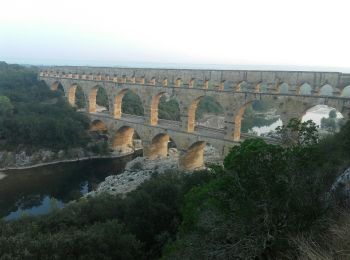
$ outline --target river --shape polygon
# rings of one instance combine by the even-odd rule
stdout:
[[[74,162],[68,162],[27,169],[1,171],[7,176],[0,180],[0,216],[6,220],[13,220],[25,215],[38,215],[48,213],[54,208],[61,208],[70,201],[78,199],[88,192],[92,190],[109,175],[121,173],[124,169],[127,162],[133,159],[136,155],[130,155],[125,157],[96,159]]]
[[[11,170],[3,171],[7,176],[0,180],[0,217],[4,218],[8,220],[16,219],[24,215],[36,215],[48,213],[53,208],[61,208],[70,201],[78,199],[86,193],[91,191],[109,175],[121,173],[124,170],[125,164],[137,155],[131,155],[120,158],[102,159],[94,159],[83,161],[62,163],[21,170]],[[311,119],[319,125],[322,117],[327,117],[331,108],[321,105],[315,107],[307,112],[303,118],[303,121]],[[278,126],[283,124],[280,119],[267,126],[255,127],[251,129],[258,135],[262,135],[274,130]],[[342,115],[338,112],[337,117],[342,119]]]

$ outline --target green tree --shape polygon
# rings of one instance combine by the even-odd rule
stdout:
[[[129,90],[124,95],[122,103],[122,112],[127,114],[131,114],[135,115],[142,116],[144,115],[144,111],[141,99],[140,98],[138,95]]]
[[[287,125],[280,126],[276,128],[276,132],[280,137],[283,144],[288,146],[299,145],[312,145],[318,143],[319,139],[318,130],[318,126],[311,120],[304,122],[296,118],[294,118],[289,121]]]
[[[201,119],[205,113],[209,113],[219,115],[219,114],[223,114],[223,109],[221,105],[212,97],[210,97],[206,96],[199,101],[196,112],[196,119]]]
[[[86,99],[84,95],[84,93],[82,89],[83,88],[77,87],[76,89],[75,98],[75,102],[76,106],[78,109],[85,108],[86,106]]]
[[[332,109],[329,113],[329,118],[337,118],[337,111],[334,109]]]
[[[312,161],[318,159],[312,147],[304,146],[283,147],[276,145],[266,144],[262,139],[251,139],[245,141],[239,146],[234,146],[224,161],[224,168],[226,173],[222,176],[201,187],[194,189],[187,195],[183,209],[183,221],[178,241],[168,248],[170,258],[186,256],[191,259],[198,259],[208,257],[226,259],[252,259],[256,258],[269,259],[277,258],[293,246],[288,241],[289,236],[308,231],[313,224],[324,212],[322,195],[325,190],[322,180],[322,175],[315,171]]]
[[[105,89],[101,87],[99,87],[97,91],[96,98],[96,103],[97,105],[105,107],[108,111],[109,109],[109,104],[108,97],[107,93]]]
[[[37,80],[37,72],[35,68],[16,65],[9,65],[5,63],[0,63],[0,135],[3,140],[1,148],[11,150],[19,148],[17,147],[35,149],[39,148],[60,149],[65,149],[73,147],[84,147],[90,141],[90,137],[88,133],[89,124],[89,120],[85,115],[77,113],[67,102],[63,96],[59,91],[51,91],[45,83]]]
[[[180,121],[180,110],[179,105],[176,100],[172,99],[169,99],[167,102],[165,96],[162,96],[159,101],[159,104],[158,109],[159,107],[158,113],[158,117],[161,119],[171,120],[176,121]]]
[[[14,108],[10,100],[7,96],[0,96],[0,116],[6,116],[12,114]]]

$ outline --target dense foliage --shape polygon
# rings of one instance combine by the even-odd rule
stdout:
[[[183,220],[176,242],[167,246],[165,259],[200,259],[204,258],[225,259],[281,259],[285,258],[296,259],[300,253],[297,238],[311,236],[320,238],[329,223],[325,220],[333,211],[331,199],[327,194],[337,174],[349,166],[350,153],[349,146],[350,122],[345,126],[339,134],[319,142],[317,136],[317,130],[312,122],[302,123],[298,120],[292,120],[288,125],[280,129],[281,133],[296,138],[282,146],[278,145],[270,145],[259,139],[246,140],[239,146],[234,147],[225,159],[221,175],[203,186],[193,189],[186,195],[183,210]]]
[[[164,95],[160,98],[159,102],[158,111],[158,117],[161,119],[171,120],[176,121],[180,121],[180,110],[178,102],[176,100],[172,99],[167,100],[165,96]]]
[[[295,238],[312,236],[319,237],[327,231],[328,223],[325,219],[332,213],[334,204],[326,194],[339,171],[349,165],[350,143],[350,123],[346,124],[340,133],[330,138],[319,141],[313,125],[309,122],[303,123],[295,120],[280,130],[281,134],[287,134],[299,140],[279,145],[266,144],[262,139],[250,139],[233,148],[225,159],[223,167],[213,166],[211,170],[187,174],[173,172],[165,175],[155,176],[125,197],[103,195],[93,198],[85,198],[44,216],[34,217],[25,217],[20,220],[0,223],[0,251],[3,259],[24,258],[30,259],[63,258],[74,259],[78,258],[119,259],[153,259],[161,257],[167,259],[279,259],[288,257],[293,260],[303,253]]]
[[[105,110],[109,110],[109,104],[108,97],[107,93],[105,89],[101,87],[99,87],[97,91],[96,98],[96,103],[98,106],[102,106],[103,107],[107,109]]]
[[[165,176],[157,176],[144,184],[124,198],[117,196],[104,195],[95,198],[83,199],[76,203],[72,203],[61,210],[55,210],[46,216],[32,217],[24,217],[20,220],[9,222],[0,222],[0,259],[123,259],[154,259],[160,256],[162,248],[167,241],[174,240],[181,217],[180,211],[184,196],[192,187],[199,186],[213,178],[212,174],[201,172],[191,175],[184,175],[180,173],[172,172]]]
[[[332,133],[339,131],[341,127],[345,124],[345,120],[342,118],[337,118],[337,111],[334,109],[332,109],[329,113],[329,117],[327,118],[322,118],[321,121],[321,129],[324,129]]]
[[[141,116],[145,115],[144,114],[144,109],[142,103],[142,102],[139,96],[133,92],[129,90],[125,93],[125,94],[123,98],[122,107],[122,112],[127,114],[131,114]]]
[[[75,97],[76,101],[75,99],[75,104],[78,109],[81,109],[86,108],[86,98],[82,89],[79,85],[76,89]],[[99,102],[98,104],[100,104]]]
[[[207,96],[205,97],[204,97],[199,101],[196,112],[196,118],[197,120],[202,118],[204,114],[210,114],[223,115],[223,111],[224,112],[222,107],[214,98]]]
[[[60,91],[54,92],[49,89],[44,82],[37,81],[37,71],[33,68],[29,68],[17,65],[9,65],[3,62],[0,65],[0,138],[4,141],[0,144],[5,148],[14,148],[19,146],[32,147],[43,147],[53,149],[62,149],[66,148],[86,145],[89,138],[86,131],[89,126],[88,119],[83,115],[76,112],[65,100]]]

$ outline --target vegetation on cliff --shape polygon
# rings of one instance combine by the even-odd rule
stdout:
[[[37,80],[37,71],[33,68],[29,68],[17,65],[11,65],[1,62],[0,65],[0,127],[1,149],[12,149],[22,147],[57,149],[64,149],[72,147],[80,147],[84,146],[88,143],[89,137],[87,130],[89,126],[88,118],[81,114],[76,112],[66,101],[61,92],[53,92],[47,87],[45,83]]]

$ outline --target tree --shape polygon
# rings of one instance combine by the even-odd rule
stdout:
[[[0,96],[0,116],[6,116],[12,114],[14,108],[10,100],[7,96]]]
[[[336,118],[322,118],[321,121],[321,128],[333,133],[336,131],[337,127],[337,123],[335,119]]]
[[[324,212],[322,195],[325,189],[322,183],[322,174],[315,172],[313,163],[317,161],[317,157],[313,152],[312,146],[300,146],[285,147],[265,143],[262,139],[245,140],[240,146],[234,146],[224,161],[225,174],[202,187],[193,189],[186,197],[183,209],[183,221],[178,241],[169,248],[169,255],[175,259],[186,256],[190,259],[203,259],[209,256],[214,259],[278,259],[294,245],[289,243],[289,236],[308,231],[313,224]]]
[[[280,137],[283,144],[288,146],[299,145],[310,145],[318,143],[319,140],[318,127],[311,119],[303,123],[300,119],[294,118],[289,121],[287,125],[280,126],[276,128],[276,132]]]
[[[337,119],[337,111],[334,109],[332,109],[329,113],[329,118],[335,119],[336,117]]]
[[[51,91],[45,83],[37,79],[37,71],[33,68],[29,68],[17,65],[8,65],[5,63],[0,63],[0,137],[6,141],[1,143],[3,149],[11,150],[16,149],[21,145],[22,148],[35,148],[64,149],[74,147],[85,147],[90,139],[88,134],[89,120],[85,115],[77,113],[67,102],[63,96],[57,91]]]

